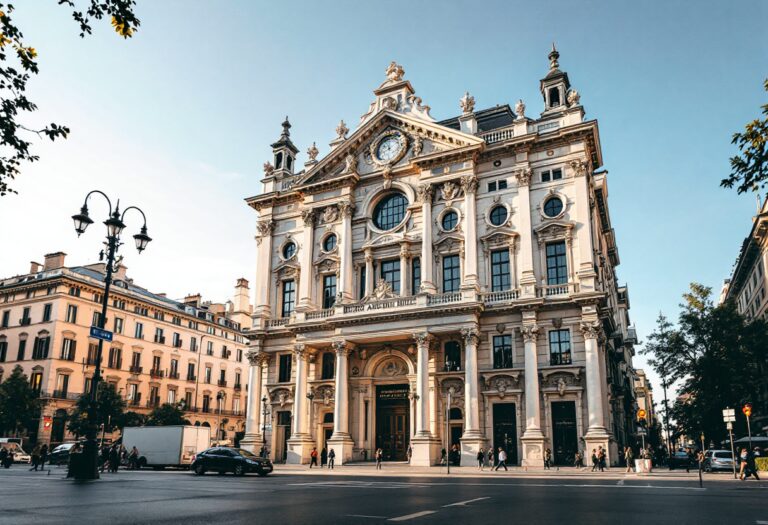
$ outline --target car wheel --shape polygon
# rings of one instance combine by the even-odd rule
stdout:
[[[237,476],[241,476],[245,475],[245,470],[243,466],[239,464],[235,466],[234,470],[234,474]]]
[[[204,475],[206,471],[204,467],[200,464],[199,464],[195,466],[194,469],[195,474],[200,475]]]
[[[708,473],[710,473],[712,472],[712,468],[711,465],[708,464],[704,466],[704,471]]]
[[[258,471],[257,473],[259,477],[264,477],[268,475],[268,472],[262,471]]]

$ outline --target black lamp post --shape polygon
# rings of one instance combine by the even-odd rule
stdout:
[[[268,457],[267,447],[266,432],[266,423],[269,412],[268,414],[267,402],[268,400],[265,395],[261,400],[263,405],[262,412],[262,432],[263,444],[262,448],[264,457]]]
[[[79,213],[72,216],[78,237],[84,233],[89,225],[95,222],[89,217],[87,204],[90,196],[96,194],[103,196],[109,205],[109,212],[107,220],[103,222],[107,228],[107,253],[105,283],[101,314],[98,321],[98,328],[104,330],[106,321],[110,290],[117,252],[122,244],[120,235],[125,227],[123,220],[128,210],[136,210],[142,215],[144,222],[140,232],[133,236],[138,252],[141,253],[152,239],[147,234],[146,217],[143,211],[137,207],[131,206],[125,209],[121,214],[119,208],[119,199],[113,211],[111,202],[107,195],[98,190],[93,190],[87,194],[83,205]],[[94,375],[92,380],[89,396],[88,424],[85,436],[86,440],[83,450],[81,468],[76,468],[74,474],[75,479],[98,479],[98,445],[97,441],[98,425],[98,404],[97,397],[98,387],[101,377],[101,361],[103,353],[103,339],[99,339]],[[103,250],[100,255],[100,260],[104,257]]]
[[[222,405],[226,397],[226,393],[222,391],[218,392],[216,397],[218,404],[218,419],[217,442],[223,440],[223,436],[221,426],[221,419]]]

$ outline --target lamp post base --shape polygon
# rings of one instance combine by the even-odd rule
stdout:
[[[73,478],[79,481],[100,479],[98,464],[98,442],[94,437],[86,440],[83,448],[83,452],[76,457],[74,461],[70,461],[70,473]]]

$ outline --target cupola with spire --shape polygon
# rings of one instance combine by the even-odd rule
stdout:
[[[279,178],[280,176],[291,175],[294,173],[295,158],[299,150],[293,143],[290,138],[290,131],[291,125],[287,116],[282,124],[283,130],[278,140],[271,145],[273,151],[274,169],[274,174]]]
[[[549,71],[545,78],[540,81],[540,89],[544,100],[545,106],[542,115],[552,112],[561,111],[566,109],[566,98],[570,85],[568,74],[560,70],[558,60],[560,55],[553,42],[551,51],[548,56],[550,62]]]

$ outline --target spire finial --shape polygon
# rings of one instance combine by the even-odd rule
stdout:
[[[286,115],[285,119],[282,124],[283,129],[282,136],[286,137],[290,136],[290,132],[291,124],[290,124],[288,116]]]
[[[550,70],[556,70],[559,66],[558,59],[560,55],[555,46],[554,41],[552,44],[552,50],[549,54],[548,57],[550,61]]]

